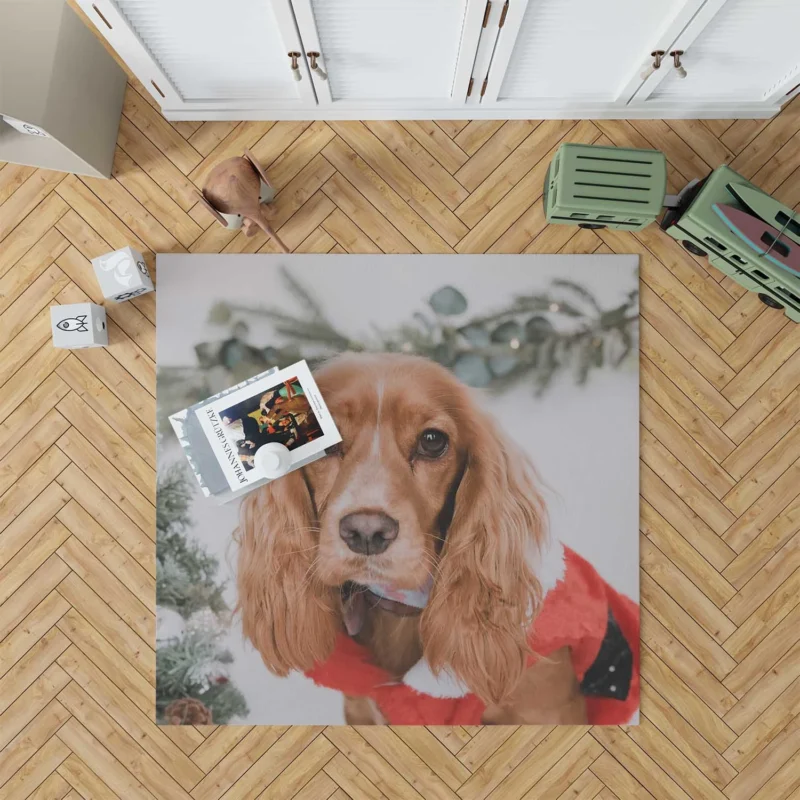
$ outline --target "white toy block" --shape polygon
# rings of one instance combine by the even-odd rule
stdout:
[[[154,290],[152,281],[144,259],[140,253],[128,246],[118,250],[102,255],[92,260],[98,282],[104,297],[117,302],[121,302]]]
[[[103,307],[88,302],[68,305],[56,305],[50,307],[53,344],[55,348],[75,349],[104,346],[108,345],[108,335],[106,321],[106,312]]]

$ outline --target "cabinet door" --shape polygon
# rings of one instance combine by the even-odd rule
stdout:
[[[782,97],[792,93],[800,79],[800,0],[709,0],[702,12],[670,45],[669,50],[684,50],[681,60],[687,76],[682,79],[670,60],[637,91],[634,103],[666,102],[702,106],[714,102],[780,102]]]
[[[674,36],[703,0],[660,0],[656,3],[637,0],[616,0],[609,2],[594,0],[509,0],[508,10],[488,73],[482,105],[497,104],[510,106],[569,110],[570,106],[585,108],[593,104],[625,103],[642,82],[638,77],[653,50],[658,49],[659,42]]]
[[[385,109],[438,107],[464,103],[487,0],[291,0],[305,55],[318,52],[317,65],[328,75],[326,80],[318,72],[311,75],[319,105],[340,105],[349,108],[378,108]]]
[[[145,86],[166,110],[189,110],[194,106],[209,110],[260,109],[315,106],[316,102],[307,74],[304,81],[295,81],[288,52],[300,52],[300,40],[296,30],[289,0],[189,0],[78,0],[79,4]],[[305,71],[302,60],[298,66]]]

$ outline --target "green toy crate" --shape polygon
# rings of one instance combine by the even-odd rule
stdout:
[[[713,171],[701,182],[681,193],[678,207],[667,211],[659,225],[669,235],[682,243],[685,249],[698,256],[708,256],[710,263],[748,290],[756,292],[761,300],[770,307],[783,308],[787,316],[795,322],[800,322],[800,276],[781,268],[760,256],[732,231],[713,210],[713,204],[726,204],[747,211],[727,187],[728,183],[741,184],[760,190],[728,166],[721,166]]]
[[[548,169],[544,189],[544,203],[547,221],[551,223],[571,224],[587,228],[599,228],[606,227],[625,230],[640,230],[656,220],[662,209],[666,190],[666,158],[660,151],[575,144],[563,144],[558,150]]]

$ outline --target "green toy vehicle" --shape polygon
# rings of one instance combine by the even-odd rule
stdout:
[[[691,181],[678,196],[666,195],[666,159],[659,151],[587,145],[563,144],[548,168],[544,189],[544,205],[548,223],[575,224],[585,228],[610,228],[636,231],[655,221],[665,205],[667,209],[660,223],[661,229],[695,255],[709,258],[710,263],[748,290],[756,292],[765,305],[783,310],[790,319],[800,323],[800,215],[779,203],[727,166],[717,168],[701,181]]]
[[[735,191],[740,186],[748,187],[765,198],[770,197],[729,167],[721,166],[679,196],[679,206],[667,210],[660,224],[661,229],[682,243],[685,249],[697,256],[707,256],[712,265],[749,290],[757,293],[762,302],[771,307],[785,310],[786,315],[795,322],[800,322],[800,273],[794,273],[761,256],[727,225],[715,210],[715,206],[730,206],[746,212],[757,211],[744,205]],[[787,209],[787,214],[791,220],[792,211]]]
[[[640,230],[656,220],[663,208],[666,188],[666,160],[663,152],[652,150],[641,150],[577,144],[565,144],[560,147],[548,169],[544,187],[544,203],[548,221],[577,225],[584,228],[610,228],[628,230]]]

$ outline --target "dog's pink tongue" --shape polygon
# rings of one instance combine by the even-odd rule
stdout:
[[[365,620],[366,602],[363,592],[355,592],[350,594],[344,602],[343,616],[345,625],[348,635],[355,636],[361,631]]]

